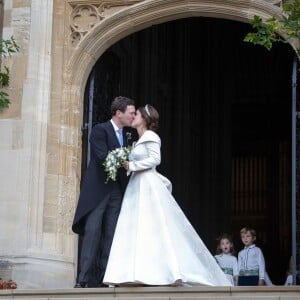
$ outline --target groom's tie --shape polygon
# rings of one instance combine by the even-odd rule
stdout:
[[[118,129],[117,131],[117,135],[120,146],[123,146],[123,136],[122,129]]]

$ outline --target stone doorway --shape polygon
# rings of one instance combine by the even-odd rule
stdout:
[[[275,284],[283,284],[286,270],[291,252],[291,226],[290,222],[291,196],[290,178],[291,162],[291,134],[290,121],[291,117],[290,76],[292,68],[293,53],[291,48],[286,45],[276,47],[271,54],[262,49],[242,43],[242,38],[249,29],[248,25],[239,22],[199,17],[174,21],[155,26],[131,35],[110,47],[96,63],[90,75],[85,95],[85,108],[90,107],[90,101],[93,100],[93,113],[85,115],[85,123],[93,124],[109,119],[109,104],[112,98],[120,94],[126,95],[137,100],[137,106],[150,103],[157,107],[161,113],[161,129],[163,161],[159,170],[173,181],[175,197],[210,250],[214,254],[216,243],[215,238],[224,231],[234,234],[237,251],[241,248],[238,233],[242,226],[253,226],[258,232],[258,245],[264,250],[268,271]],[[87,153],[83,151],[83,171],[86,164]],[[198,47],[196,38],[201,41]],[[86,138],[82,145],[87,146]]]

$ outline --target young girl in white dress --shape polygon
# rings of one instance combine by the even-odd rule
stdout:
[[[219,237],[218,240],[217,253],[215,256],[215,258],[217,262],[231,283],[233,285],[237,285],[238,277],[238,262],[236,257],[234,254],[235,252],[232,237],[225,233]]]
[[[171,194],[171,182],[156,171],[156,166],[160,165],[161,157],[160,149],[161,141],[157,134],[159,114],[152,105],[147,105],[138,109],[132,125],[138,131],[139,139],[133,148],[129,158],[129,162],[124,163],[124,167],[131,175],[124,197],[103,282],[110,285],[197,285],[220,286],[230,286],[231,284],[182,211]]]

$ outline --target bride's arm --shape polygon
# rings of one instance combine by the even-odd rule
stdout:
[[[147,158],[137,161],[130,161],[129,164],[129,171],[139,171],[149,169],[154,167],[160,164],[161,161],[160,144],[156,142],[147,142],[143,144],[147,149],[148,154]]]

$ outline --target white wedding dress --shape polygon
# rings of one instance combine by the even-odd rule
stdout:
[[[198,285],[221,286],[231,286],[231,284],[182,211],[171,194],[171,182],[156,171],[156,166],[160,164],[160,137],[152,131],[147,130],[137,142],[130,155],[129,169],[133,172],[126,190],[113,241],[106,271],[103,282],[107,284],[118,285],[122,284],[169,285]]]

